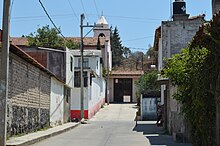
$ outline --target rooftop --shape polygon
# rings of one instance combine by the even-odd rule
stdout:
[[[12,44],[19,46],[28,46],[29,44],[28,39],[25,37],[11,37],[10,40]],[[96,37],[87,37],[83,39],[84,41],[84,45],[89,45],[87,46],[91,45],[96,46],[98,41],[98,38]],[[76,43],[80,43],[81,39],[80,37],[66,37],[67,40],[71,40]],[[105,41],[105,38],[101,38],[100,36],[100,44],[103,45],[104,45]]]
[[[100,24],[100,25],[104,24],[108,24],[108,23],[103,15],[99,18],[99,19],[96,24]]]

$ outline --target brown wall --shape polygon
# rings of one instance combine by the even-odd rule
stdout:
[[[24,60],[14,54],[10,53],[9,70],[9,88],[8,93],[9,91],[8,102],[8,122],[7,126],[8,132],[11,135],[22,133],[31,132],[49,125],[49,118],[50,96],[50,86],[51,80],[49,75],[43,71]]]

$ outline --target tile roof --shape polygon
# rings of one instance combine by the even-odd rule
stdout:
[[[19,46],[27,46],[29,45],[28,40],[26,37],[11,37],[10,40],[12,44]],[[88,46],[92,45],[96,46],[98,41],[98,38],[96,37],[87,37],[83,39],[84,41],[84,45],[88,45]],[[80,37],[66,37],[66,39],[71,40],[74,42],[79,43],[80,43],[81,39]],[[105,41],[105,38],[100,38],[100,44],[103,45],[104,45]]]

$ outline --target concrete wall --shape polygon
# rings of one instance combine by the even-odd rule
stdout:
[[[73,97],[71,101],[71,118],[80,118],[81,102],[80,103],[81,99],[81,95],[80,92],[81,88],[74,88],[73,91]],[[85,117],[87,115],[88,117],[88,97],[89,99],[88,94],[88,88],[84,88],[84,111],[85,109],[84,113]]]
[[[220,6],[220,0],[212,0],[212,11],[213,15],[218,12],[219,12]]]
[[[97,50],[93,51],[85,51],[85,55],[86,57],[89,61],[88,67],[83,70],[87,72],[88,80],[88,87],[84,87],[84,107],[85,113],[84,111],[85,118],[90,118],[100,109],[101,105],[105,103],[105,98],[106,84],[104,79],[102,76],[102,65],[100,61],[101,51]],[[81,88],[79,87],[74,87],[73,92],[73,97],[71,101],[71,118],[80,118],[80,109],[81,111],[80,103],[81,97],[80,92]],[[79,67],[79,59],[80,59],[78,51],[72,51],[73,55],[75,56],[74,59],[74,63],[75,67]],[[94,77],[91,78],[91,74],[94,74]]]
[[[172,56],[173,55],[181,52],[181,49],[185,48],[192,39],[197,31],[199,30],[199,26],[203,23],[203,18],[199,17],[200,18],[171,21],[163,21],[161,25],[161,39],[159,43],[159,48],[158,69],[161,70],[164,66],[165,64],[164,59],[167,58],[171,58]],[[166,104],[168,104],[164,107],[168,107],[164,113],[166,113],[166,118],[165,127],[167,127],[168,131],[173,135],[174,139],[178,141],[182,141],[184,138],[188,140],[189,131],[187,128],[187,124],[184,120],[180,113],[181,109],[181,104],[180,104],[172,97],[175,92],[176,92],[176,88],[171,85],[166,86],[166,88],[164,84],[161,88],[162,95],[161,96],[161,101],[163,101],[165,96],[166,97],[167,97],[165,105]],[[176,139],[178,136],[179,138],[178,134],[181,134],[183,139]],[[167,96],[166,96],[164,95],[165,89],[169,89],[167,91]]]
[[[13,135],[21,133],[31,132],[44,127],[49,126],[49,122],[50,94],[50,88],[51,82],[50,75],[42,71],[14,54],[10,53],[9,74],[9,86],[8,107],[8,111],[7,130],[10,135]]]
[[[93,117],[99,110],[101,107],[105,102],[105,97],[106,87],[106,83],[104,79],[105,78],[92,78],[92,86],[90,86],[89,105],[89,118]]]
[[[64,84],[56,79],[57,78],[52,77],[51,80],[51,88],[50,105],[50,125],[53,126],[59,125],[64,123],[64,100],[65,102],[64,95]]]
[[[66,75],[65,74],[66,79],[65,84],[66,82],[66,85],[70,87],[72,90],[74,87],[74,61],[75,63],[74,57],[70,51],[68,50],[70,49],[66,49],[67,54],[66,52],[65,55],[65,62],[63,63],[67,64],[65,66],[66,68],[63,67],[63,69],[67,70],[65,71]],[[71,69],[71,57],[72,59],[72,72]]]
[[[162,59],[167,58],[171,58],[173,54],[175,54],[180,53],[182,48],[185,48],[192,39],[197,31],[199,30],[199,27],[202,23],[202,18],[196,18],[198,19],[179,21],[163,21],[161,26],[162,32],[161,36],[162,40]],[[164,67],[164,62],[163,65]]]

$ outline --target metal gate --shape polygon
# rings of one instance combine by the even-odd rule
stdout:
[[[119,79],[114,79],[114,102],[132,102],[132,79],[130,78],[123,78]]]

